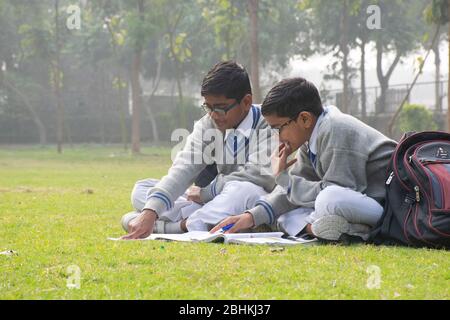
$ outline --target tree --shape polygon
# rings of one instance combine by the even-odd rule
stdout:
[[[0,88],[4,87],[6,91],[17,96],[22,102],[36,127],[39,138],[39,143],[43,145],[47,144],[47,131],[44,124],[39,115],[36,105],[30,98],[30,94],[26,94],[30,88],[31,81],[21,73],[22,60],[23,56],[18,53],[22,52],[20,44],[20,35],[15,31],[21,27],[21,20],[26,18],[20,14],[17,20],[16,12],[23,12],[6,1],[0,1],[0,28],[2,31],[0,35],[0,43],[3,43],[0,47]]]
[[[358,28],[350,28],[351,25],[356,25],[360,6],[360,1],[356,0],[328,1],[324,0],[307,0],[302,3],[302,9],[311,11],[312,15],[312,41],[315,45],[318,51],[327,54],[332,52],[335,57],[340,61],[340,69],[338,72],[336,64],[332,64],[333,74],[326,79],[338,79],[342,81],[343,87],[343,92],[341,104],[344,112],[349,112],[351,77],[352,71],[350,65],[349,57],[350,49],[355,46],[357,35],[355,31]]]
[[[57,149],[58,153],[62,153],[62,151],[64,140],[64,108],[62,100],[62,93],[61,93],[63,84],[62,79],[63,73],[61,65],[61,45],[60,41],[59,0],[54,0],[54,36],[55,46],[54,59],[51,65],[51,80],[54,90],[56,100],[57,114]]]
[[[357,20],[356,33],[357,31],[357,45],[360,51],[360,63],[359,67],[360,77],[361,103],[361,116],[364,121],[367,115],[367,103],[366,80],[366,71],[365,67],[366,63],[366,48],[371,40],[370,36],[371,32],[367,26],[367,18],[366,14],[369,3],[368,0],[363,0],[360,4],[359,11],[360,13]]]
[[[140,153],[140,121],[142,105],[142,89],[140,83],[140,75],[142,55],[142,44],[139,40],[141,39],[137,39],[134,43],[134,50],[132,59],[131,74],[131,81],[132,103],[132,152],[136,154]],[[139,23],[144,23],[144,0],[137,0],[137,10],[139,19]]]
[[[436,28],[440,27],[443,29],[442,27],[448,24],[447,31],[448,35],[448,39],[450,39],[450,25],[449,21],[450,13],[450,0],[433,0],[426,10],[426,20],[427,22],[436,26]],[[450,80],[448,83],[448,91],[447,96],[448,100],[447,123],[447,130],[450,130]],[[439,96],[439,104],[440,102],[440,96],[439,89],[435,89],[436,91],[436,95]],[[439,58],[437,55],[436,69],[438,70],[439,64],[438,65]],[[438,47],[433,50],[436,52],[439,50],[438,45],[435,45]],[[436,79],[439,75],[439,70],[436,74]],[[450,52],[449,54],[449,64],[450,62]],[[449,42],[449,51],[450,49],[450,40]],[[450,73],[450,64],[449,66],[449,75]]]
[[[382,14],[382,30],[374,30],[374,35],[376,46],[376,52],[377,66],[376,64],[377,77],[381,88],[381,92],[378,98],[376,107],[377,113],[386,112],[386,100],[391,77],[395,69],[403,57],[410,53],[418,48],[420,40],[425,32],[422,21],[423,5],[421,1],[384,0],[376,2],[380,6]],[[387,70],[384,69],[384,57],[390,53],[394,53],[395,56],[392,62],[387,68]]]
[[[248,10],[250,18],[250,28],[251,60],[251,72],[250,72],[252,83],[253,98],[255,102],[260,103],[262,102],[261,91],[260,87],[259,66],[259,52],[258,29],[258,18],[259,0],[248,0]]]
[[[399,127],[402,132],[419,131],[427,131],[436,130],[437,126],[433,119],[433,115],[425,106],[421,105],[416,105],[406,105],[403,109],[399,117]]]
[[[132,152],[135,154],[140,153],[140,122],[143,103],[142,90],[140,80],[143,65],[142,60],[144,53],[148,49],[148,45],[151,39],[161,34],[162,22],[161,6],[167,3],[160,0],[152,0],[150,3],[144,0],[136,0],[133,7],[131,7],[132,11],[126,16],[129,37],[127,39],[127,43],[133,48],[130,78],[132,97]],[[151,11],[149,8],[148,4],[151,4]]]
[[[123,54],[124,56],[123,49],[127,32],[123,26],[123,13],[117,8],[111,12],[107,12],[105,6],[97,9],[102,11],[98,18],[103,20],[110,36],[110,42],[113,54],[114,68],[114,78],[112,83],[112,87],[117,90],[118,96],[116,100],[120,126],[122,143],[124,150],[128,150],[128,138],[126,122],[126,112],[128,108],[128,97],[125,91],[127,84],[121,66],[121,61]],[[108,7],[112,7],[110,3]]]
[[[180,32],[179,29],[186,12],[186,3],[184,2],[177,4],[172,2],[173,6],[169,8],[165,8],[166,15],[165,34],[168,43],[169,51],[169,58],[174,62],[175,79],[177,84],[180,116],[180,127],[187,127],[187,116],[186,109],[184,105],[184,98],[182,84],[182,79],[184,78],[183,65],[185,63],[193,56],[187,40],[187,33],[183,31]]]
[[[434,36],[429,48],[424,58],[419,57],[418,59],[419,63],[419,69],[412,83],[410,84],[406,94],[403,100],[391,119],[388,126],[388,134],[392,136],[394,132],[393,131],[397,119],[401,113],[405,104],[407,103],[408,99],[408,98],[420,75],[422,74],[423,68],[435,44],[439,37],[439,35],[440,31],[438,27],[437,29]]]
[[[57,149],[58,153],[62,153],[65,129],[64,124],[63,87],[63,71],[61,59],[61,53],[63,48],[62,33],[65,35],[66,30],[60,26],[60,11],[61,9],[59,0],[54,0],[50,2],[52,5],[50,10],[36,2],[26,4],[16,3],[16,9],[19,15],[28,14],[31,16],[28,21],[21,24],[18,29],[21,37],[21,47],[23,59],[36,59],[35,63],[44,63],[48,77],[48,82],[55,101],[56,109],[56,131]],[[39,81],[43,77],[39,75]]]

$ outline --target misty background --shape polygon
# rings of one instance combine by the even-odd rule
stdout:
[[[302,76],[313,82],[320,90],[325,104],[333,104],[396,139],[409,130],[448,130],[450,119],[448,112],[449,29],[448,24],[449,0],[285,0],[281,1],[267,0],[45,0],[0,0],[0,144],[8,145],[29,144],[56,144],[59,151],[78,143],[122,144],[124,149],[139,153],[142,145],[169,145],[172,131],[177,128],[192,128],[193,122],[202,116],[200,86],[203,77],[214,64],[222,60],[235,60],[246,67],[251,77],[255,103],[261,103],[268,90],[278,81],[285,77]]]

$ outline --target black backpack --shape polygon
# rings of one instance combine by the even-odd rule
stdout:
[[[391,159],[388,170],[388,177],[386,181],[386,200],[383,215],[371,234],[371,241],[376,244],[384,244],[405,245],[417,247],[444,248],[450,249],[450,134],[443,132],[406,133],[396,148]]]

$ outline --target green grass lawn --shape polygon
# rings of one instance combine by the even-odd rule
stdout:
[[[136,180],[149,177],[161,178],[170,166],[170,149],[143,149],[143,156],[133,157],[117,148],[110,147],[78,146],[58,156],[53,148],[24,147],[18,148],[0,148],[0,251],[13,250],[18,254],[12,256],[0,255],[0,299],[450,299],[450,252],[438,250],[416,249],[359,245],[350,247],[329,245],[287,248],[283,251],[272,251],[270,247],[158,242],[115,242],[106,240],[108,236],[118,236],[123,234],[119,221],[122,215],[131,210],[130,193]],[[74,265],[80,268],[81,278],[79,290],[67,288],[67,281],[73,274],[69,268]],[[373,277],[372,266],[380,268],[380,288],[368,289]]]

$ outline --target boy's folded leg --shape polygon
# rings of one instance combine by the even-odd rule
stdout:
[[[187,218],[186,225],[188,231],[208,231],[227,217],[240,214],[254,207],[255,203],[261,196],[266,194],[263,188],[247,181],[231,181],[226,183],[222,192],[215,197],[215,198],[207,203],[201,208],[193,213]]]
[[[361,193],[351,190],[351,189],[333,185],[325,188],[324,190],[320,192],[315,202],[315,212],[308,219],[310,223],[315,221],[322,217],[329,215],[339,215],[352,224],[361,224],[374,226],[382,215],[383,211],[383,207],[375,200]]]
[[[310,214],[315,210],[312,208],[299,207],[282,215],[277,219],[276,223],[277,231],[281,231],[290,236],[295,236],[301,232],[305,227],[308,223],[308,218]]]
[[[136,211],[131,211],[133,212],[129,212],[124,215],[121,220],[121,224],[123,228],[126,232],[129,232],[129,223],[134,219],[140,215],[140,213]]]
[[[174,222],[158,219],[155,223],[153,231],[153,233],[168,233],[175,234],[184,233],[184,232],[181,227],[181,221]],[[141,214],[140,212],[133,211],[128,213],[127,213],[122,217],[121,222],[123,229],[127,232],[129,232],[129,223]]]
[[[338,241],[350,238],[347,236],[353,237],[357,237],[364,241],[367,241],[369,236],[370,228],[368,225],[360,224],[355,224],[349,223],[346,219],[341,216],[337,215],[328,215],[322,217],[314,222],[311,226],[311,230],[316,237],[320,239],[332,241]]]
[[[153,233],[162,234],[179,234],[184,233],[184,232],[181,227],[181,221],[172,222],[170,221],[157,220],[155,223],[155,227],[154,228]]]
[[[160,180],[152,179],[143,179],[145,180],[140,180],[136,182],[131,193],[131,202],[136,211],[142,211],[144,207],[147,200],[147,194],[149,190],[155,186],[159,181]]]

